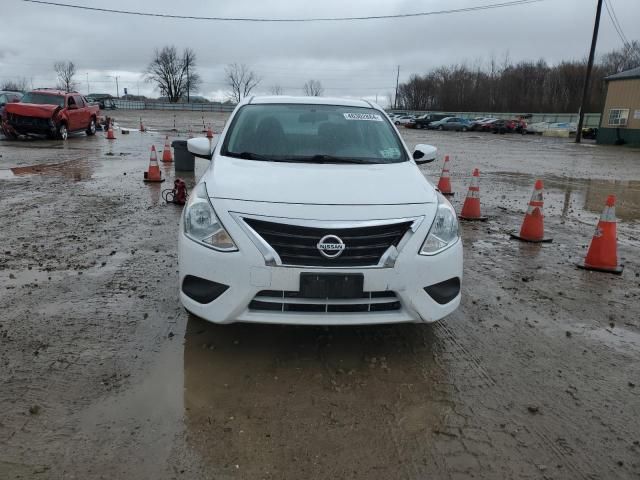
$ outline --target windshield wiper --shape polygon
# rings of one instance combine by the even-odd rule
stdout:
[[[250,152],[245,151],[240,153],[234,152],[226,152],[225,155],[230,157],[251,160],[271,160],[267,158],[251,152]]]
[[[316,163],[339,163],[362,164],[366,164],[379,163],[374,160],[368,159],[355,158],[347,157],[341,157],[328,155],[318,154],[310,157],[306,157],[299,159],[302,161],[310,161]]]
[[[331,163],[338,164],[342,163],[355,164],[374,164],[379,162],[373,159],[368,159],[344,157],[320,154],[307,157],[288,157],[270,158],[251,152],[244,151],[242,152],[230,152],[228,151],[223,155],[235,158],[239,158],[249,160],[256,160],[273,162],[294,163]]]

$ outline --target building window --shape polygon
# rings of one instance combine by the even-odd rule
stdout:
[[[622,126],[626,126],[629,113],[629,109],[610,109],[609,112],[608,125],[617,127]]]

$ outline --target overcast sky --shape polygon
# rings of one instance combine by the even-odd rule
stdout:
[[[94,12],[28,3],[18,0],[0,0],[0,81],[24,76],[35,86],[55,86],[53,63],[57,60],[72,60],[78,67],[79,91],[116,93],[115,75],[119,77],[120,95],[127,86],[129,93],[159,96],[159,92],[141,78],[156,46],[175,45],[180,49],[190,46],[195,52],[203,82],[200,93],[206,97],[220,99],[225,97],[224,65],[234,62],[247,63],[263,80],[254,93],[268,93],[272,86],[280,85],[286,94],[302,94],[302,85],[309,79],[321,80],[326,95],[377,98],[382,105],[395,87],[396,66],[400,64],[400,80],[442,64],[486,62],[492,55],[501,60],[507,54],[513,60],[545,58],[549,63],[588,55],[597,0],[551,0],[499,9],[436,16],[365,21],[306,23],[244,23],[167,19]],[[313,2],[298,0],[183,0],[179,2],[166,0],[143,1],[127,0],[66,0],[66,3],[107,8],[182,15],[201,16],[294,18],[381,15],[454,9],[500,2],[496,0],[326,0]],[[640,0],[608,0],[613,6],[625,34],[631,40],[639,38]],[[623,45],[604,8],[597,53],[603,53]]]

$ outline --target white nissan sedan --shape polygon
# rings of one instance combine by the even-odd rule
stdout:
[[[311,325],[347,325],[404,322],[433,322],[453,312],[460,303],[463,256],[456,215],[451,205],[424,177],[417,165],[435,160],[436,148],[418,144],[412,155],[380,106],[365,101],[312,97],[277,97],[250,97],[237,106],[217,141],[199,137],[188,141],[189,152],[211,160],[211,164],[191,194],[182,217],[179,236],[179,274],[181,302],[190,313],[215,323],[248,322]]]

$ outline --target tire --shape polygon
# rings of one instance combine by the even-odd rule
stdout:
[[[65,123],[61,123],[57,130],[57,138],[60,140],[66,141],[68,137],[68,132],[67,127]]]
[[[442,131],[444,130],[444,127],[441,125],[440,124],[437,128],[437,130]]]
[[[462,132],[466,132],[468,131],[468,127],[464,126],[463,126],[461,130]]]
[[[96,131],[96,124],[95,119],[96,118],[92,117],[88,128],[87,127],[86,133],[88,136],[92,136],[95,135]]]
[[[7,130],[2,130],[2,132],[7,139],[10,140],[17,140],[18,138],[18,136],[14,133]]]

